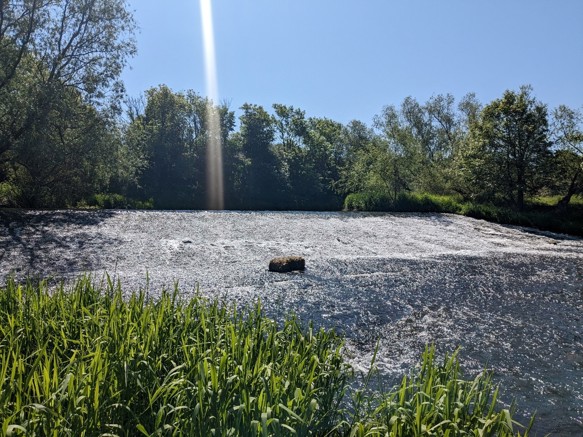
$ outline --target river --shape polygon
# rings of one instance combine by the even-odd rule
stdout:
[[[522,419],[537,411],[537,434],[583,435],[583,239],[445,214],[383,214],[283,212],[232,212],[92,211],[4,212],[0,216],[0,270],[3,282],[10,275],[20,279],[30,276],[69,279],[88,272],[101,281],[105,272],[119,279],[127,290],[147,286],[153,295],[164,286],[171,287],[177,282],[185,295],[199,291],[204,295],[245,306],[261,299],[268,315],[279,319],[292,311],[317,326],[337,329],[347,337],[347,358],[358,369],[368,369],[375,345],[379,341],[378,368],[384,384],[394,384],[417,363],[426,344],[435,343],[440,353],[451,352],[458,348],[466,374],[471,375],[487,367],[501,385],[501,399],[508,403],[515,397]],[[267,271],[270,258],[283,255],[302,255],[307,260],[305,273],[278,274]]]

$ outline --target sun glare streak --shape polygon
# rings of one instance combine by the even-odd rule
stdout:
[[[218,84],[216,64],[213,21],[211,0],[200,0],[200,7],[202,26],[203,39],[205,63],[205,75],[208,101],[207,110],[207,128],[209,141],[207,147],[207,187],[208,205],[209,209],[224,209],[223,165],[222,160],[222,140],[220,124],[220,115],[217,108],[218,102]]]

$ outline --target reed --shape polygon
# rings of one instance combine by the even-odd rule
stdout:
[[[354,193],[346,197],[343,210],[352,211],[428,212],[457,214],[497,223],[530,227],[556,232],[574,235],[583,236],[583,202],[581,196],[574,196],[568,208],[557,208],[557,202],[561,200],[559,196],[549,197],[539,197],[528,199],[525,211],[519,211],[510,207],[470,201],[464,201],[460,196],[452,195],[439,195],[423,193],[401,193],[395,200],[384,193]]]
[[[428,347],[423,354],[420,368],[405,377],[397,389],[381,396],[371,404],[377,407],[371,407],[370,399],[366,404],[368,408],[357,410],[356,418],[351,425],[350,436],[360,437],[369,436],[487,436],[528,436],[534,421],[534,416],[526,427],[514,420],[515,407],[507,408],[499,408],[498,397],[498,389],[493,382],[491,373],[485,371],[479,374],[473,379],[464,379],[460,371],[460,365],[457,352],[444,358],[442,364],[436,359],[434,347]],[[357,392],[358,406],[362,403],[362,392]]]
[[[0,291],[0,435],[53,436],[155,436],[404,435],[417,435],[424,430],[433,434],[448,429],[451,435],[464,435],[460,430],[486,430],[485,435],[512,435],[511,410],[497,410],[496,393],[489,377],[468,381],[459,379],[457,357],[450,357],[442,367],[435,366],[433,349],[425,354],[421,372],[415,377],[405,378],[399,390],[379,400],[372,395],[367,398],[366,408],[355,407],[358,396],[346,396],[353,373],[342,357],[342,339],[333,332],[302,325],[293,316],[279,324],[263,316],[260,304],[245,312],[197,296],[181,300],[177,287],[152,299],[145,290],[125,296],[120,286],[109,280],[97,287],[89,277],[83,277],[72,286],[51,288],[44,282],[19,285],[11,281]]]
[[[19,286],[11,281],[0,294],[0,434],[49,436],[76,435],[278,435],[286,432],[305,435],[331,429],[338,420],[339,405],[349,372],[340,355],[341,341],[334,333],[308,327],[304,330],[295,318],[288,319],[281,328],[263,316],[259,305],[245,315],[232,308],[209,302],[198,296],[186,301],[180,300],[177,288],[151,301],[144,290],[125,299],[120,287],[108,282],[104,290],[94,286],[89,278],[82,278],[69,292],[62,286],[51,292],[46,284]]]

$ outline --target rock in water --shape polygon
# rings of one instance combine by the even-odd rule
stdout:
[[[305,259],[301,257],[297,256],[288,256],[284,257],[280,257],[272,259],[269,264],[269,271],[282,273],[294,271],[303,271],[305,268]]]

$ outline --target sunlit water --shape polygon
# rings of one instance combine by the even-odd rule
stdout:
[[[515,397],[523,417],[537,411],[537,432],[555,432],[559,435],[583,435],[583,240],[449,215],[318,213],[214,212],[31,212],[23,216],[8,216],[0,230],[0,272],[17,276],[54,274],[56,278],[72,278],[83,272],[94,272],[99,279],[105,271],[115,275],[129,288],[144,287],[148,274],[151,294],[178,281],[185,295],[193,293],[198,285],[202,294],[246,306],[260,298],[269,315],[278,319],[293,311],[304,320],[313,320],[317,326],[334,327],[347,336],[347,357],[356,368],[367,370],[376,341],[380,341],[378,364],[383,384],[391,386],[417,362],[425,344],[436,343],[441,354],[458,348],[467,373],[472,374],[488,366],[502,386],[502,400],[509,402]],[[266,271],[270,258],[287,254],[305,256],[308,269],[303,273],[279,274]]]

